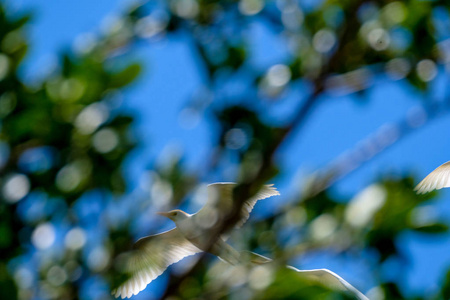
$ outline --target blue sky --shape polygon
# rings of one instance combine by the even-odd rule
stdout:
[[[134,129],[142,144],[128,159],[126,168],[129,181],[136,183],[144,170],[167,148],[182,150],[191,169],[199,166],[213,141],[211,126],[205,115],[193,129],[183,129],[179,122],[179,114],[189,98],[202,84],[202,75],[197,68],[188,42],[181,36],[151,46],[141,45],[132,55],[145,64],[144,72],[138,81],[126,91],[123,109],[135,114],[137,122]],[[424,98],[404,82],[391,82],[379,77],[367,94],[368,100],[361,104],[352,96],[326,97],[318,104],[302,128],[292,134],[277,156],[284,171],[284,176],[274,179],[282,195],[290,196],[301,183],[302,176],[324,166],[338,156],[379,130],[381,126],[397,122],[419,108]],[[29,29],[31,48],[22,69],[23,78],[36,76],[47,69],[55,60],[57,51],[71,47],[76,37],[84,32],[98,32],[103,20],[108,16],[120,13],[128,1],[97,0],[59,1],[37,0],[15,0],[8,2],[19,11],[32,9],[35,16]],[[370,184],[382,174],[390,173],[399,174],[412,171],[419,177],[423,177],[437,166],[450,159],[448,131],[450,127],[450,116],[445,114],[421,127],[339,182],[332,189],[338,195],[351,196]],[[432,291],[443,277],[444,271],[450,263],[450,242],[449,238],[425,239],[419,235],[407,234],[399,241],[407,256],[412,258],[412,265],[405,284],[410,291]],[[281,39],[263,25],[256,23],[251,27],[252,37],[253,63],[264,68],[283,61],[284,53]],[[360,279],[365,268],[327,253],[304,258],[302,268],[328,267],[364,290],[370,288],[370,284]],[[288,116],[289,112],[298,100],[302,85],[292,89],[286,100],[276,104],[271,112],[264,112],[264,117],[279,123]],[[450,192],[443,191],[435,208],[443,219],[450,211]],[[446,84],[442,71],[434,83],[433,93],[439,96]],[[256,211],[256,215],[263,213],[275,204],[265,200]],[[203,178],[207,181],[226,181],[233,178]],[[244,88],[236,83],[235,88]]]

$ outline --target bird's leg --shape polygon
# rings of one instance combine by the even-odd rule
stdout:
[[[210,251],[213,254],[217,256],[222,260],[232,265],[236,265],[240,263],[241,262],[240,253],[231,246],[219,238],[212,247]]]

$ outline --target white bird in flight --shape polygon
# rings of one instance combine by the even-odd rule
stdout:
[[[450,187],[450,161],[443,164],[434,170],[427,176],[416,186],[414,190],[419,194],[423,194],[431,191],[435,189],[441,189],[446,187]]]
[[[159,234],[145,237],[138,240],[134,246],[134,250],[127,258],[123,272],[128,276],[127,280],[112,292],[116,297],[128,298],[139,293],[153,280],[163,273],[168,266],[179,261],[185,257],[208,250],[222,260],[233,265],[240,263],[250,263],[258,265],[270,263],[271,259],[249,251],[243,251],[239,252],[226,243],[228,231],[222,234],[210,248],[211,236],[217,232],[217,224],[222,224],[224,218],[233,206],[233,190],[236,184],[232,183],[216,183],[208,185],[208,200],[205,206],[199,211],[192,215],[180,210],[174,210],[159,214],[169,218],[176,224],[175,228]],[[306,270],[299,270],[291,266],[286,267],[299,273],[299,278],[320,284],[339,291],[347,292],[359,300],[369,300],[363,294],[338,275],[326,269]],[[265,185],[252,197],[243,203],[240,219],[234,228],[238,228],[244,224],[257,201],[280,194],[272,185]]]
[[[114,297],[128,298],[139,293],[153,280],[163,273],[168,266],[179,261],[185,257],[207,250],[227,262],[234,265],[240,262],[240,253],[225,242],[228,232],[223,233],[210,248],[211,239],[233,207],[233,190],[236,185],[235,183],[216,183],[208,185],[208,200],[204,207],[195,214],[189,214],[180,210],[174,210],[159,214],[172,220],[177,225],[174,229],[155,235],[144,237],[137,241],[132,252],[126,261],[123,272],[128,276],[126,281],[113,291]],[[251,211],[258,200],[263,199],[280,194],[272,185],[264,185],[259,192],[243,203],[240,218],[235,228],[242,226],[247,220]]]

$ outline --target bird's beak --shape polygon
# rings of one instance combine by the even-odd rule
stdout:
[[[155,214],[169,218],[170,214],[167,212],[158,212]]]

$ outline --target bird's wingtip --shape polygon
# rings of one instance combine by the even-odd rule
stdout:
[[[414,191],[418,194],[421,194],[421,187],[419,183],[413,190]]]
[[[276,189],[278,188],[274,187],[274,184],[268,184],[264,186],[269,189],[269,190],[274,193],[272,194],[273,196],[278,195],[280,195],[280,192]]]

